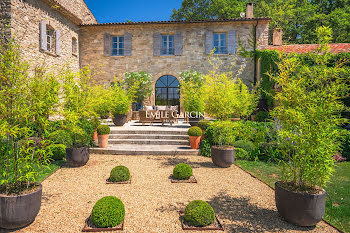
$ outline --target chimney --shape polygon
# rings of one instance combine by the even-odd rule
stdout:
[[[246,6],[246,18],[254,18],[253,4],[252,2],[248,2]]]
[[[282,28],[277,28],[273,29],[273,41],[272,41],[274,46],[281,46],[282,44],[282,37],[283,33]]]

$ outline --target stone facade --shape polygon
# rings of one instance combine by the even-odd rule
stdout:
[[[81,26],[81,65],[85,66],[89,65],[92,70],[96,71],[96,81],[101,84],[107,84],[113,81],[115,77],[120,77],[126,72],[132,72],[145,71],[153,75],[153,86],[159,78],[164,75],[171,75],[178,78],[180,73],[191,69],[199,71],[205,74],[212,68],[209,62],[209,56],[206,52],[206,31],[221,32],[227,32],[233,29],[236,33],[236,48],[239,49],[238,40],[250,50],[248,41],[252,39],[252,34],[253,28],[257,21],[247,20],[236,20],[238,21],[220,22],[174,23],[120,24],[92,25]],[[251,59],[242,57],[238,55],[238,50],[236,53],[231,55],[213,55],[212,58],[219,58],[226,67],[248,84],[254,81],[254,63]],[[154,56],[154,33],[167,34],[174,34],[182,32],[182,55],[162,56]],[[105,54],[104,47],[105,34],[116,35],[132,34],[131,56],[110,56]],[[268,44],[268,26],[269,20],[259,20],[257,27],[257,40],[258,48],[265,48]],[[153,105],[156,99],[153,95],[150,100]],[[231,63],[235,65],[231,69]]]
[[[83,23],[97,23],[95,18],[82,0],[74,0],[75,4],[73,7],[70,0],[61,0],[57,1],[51,0],[9,0],[6,5],[9,10],[11,35],[16,39],[20,46],[21,51],[25,60],[29,62],[33,68],[39,66],[43,67],[47,66],[54,67],[54,71],[66,65],[70,66],[73,71],[78,71],[80,67],[80,56],[79,51],[73,54],[73,40],[76,39],[77,43],[80,41],[79,25]],[[47,26],[51,28],[56,32],[59,31],[59,36],[56,34],[53,42],[55,51],[51,52],[41,49],[41,21],[45,21]],[[59,41],[59,45],[56,45],[57,41]]]

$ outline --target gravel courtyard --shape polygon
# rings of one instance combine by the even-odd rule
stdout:
[[[87,165],[81,168],[62,168],[43,182],[43,203],[39,214],[34,223],[18,232],[32,233],[45,232],[56,233],[81,232],[85,219],[89,216],[93,206],[97,200],[105,196],[113,195],[121,199],[125,205],[126,209],[124,232],[146,233],[155,232],[159,233],[168,232],[183,232],[179,219],[178,211],[183,209],[190,201],[198,199],[206,201],[212,205],[226,232],[338,232],[323,222],[319,223],[315,228],[298,228],[281,220],[275,208],[274,197],[274,192],[267,186],[235,166],[224,169],[214,167],[210,158],[195,156],[126,156],[104,155],[92,155]],[[190,164],[194,170],[194,175],[199,182],[196,184],[171,184],[169,177],[175,164],[185,162]],[[109,176],[110,169],[118,165],[124,165],[129,168],[132,176],[132,184],[116,185],[108,185],[104,182]]]

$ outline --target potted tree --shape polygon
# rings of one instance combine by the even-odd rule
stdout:
[[[275,99],[278,104],[271,114],[273,118],[278,119],[279,125],[278,135],[283,146],[281,151],[284,156],[282,163],[282,179],[275,184],[275,198],[278,211],[285,220],[294,224],[302,226],[314,226],[323,218],[325,211],[326,192],[323,188],[332,175],[335,161],[333,155],[340,150],[341,137],[341,131],[339,126],[346,120],[341,118],[341,112],[346,108],[340,100],[349,90],[348,84],[340,76],[344,70],[341,66],[327,67],[328,55],[328,48],[327,43],[331,38],[331,29],[327,27],[317,28],[317,33],[322,36],[319,41],[320,47],[316,54],[308,55],[314,65],[304,64],[302,59],[295,56],[281,54],[278,66],[280,70],[278,75],[271,76],[281,88],[281,92],[276,93]]]
[[[123,80],[123,86],[125,86],[128,91],[132,90],[136,92],[133,99],[132,108],[133,111],[137,111],[143,108],[143,103],[145,99],[151,96],[153,90],[152,83],[152,76],[146,72],[145,71],[142,71],[138,72],[130,72],[125,73],[125,77]]]
[[[127,113],[129,112],[132,102],[134,94],[134,89],[132,89],[128,91],[124,89],[120,86],[119,85],[115,85],[112,90],[113,94],[112,95],[113,101],[111,109],[113,117],[112,119],[114,124],[117,126],[122,126],[126,123],[127,119]]]
[[[219,73],[216,69],[214,71],[205,76],[205,83],[204,88],[205,92],[205,112],[221,121],[228,120],[233,116],[249,116],[253,111],[257,103],[257,99],[255,93],[249,91],[248,87],[239,79],[235,79],[228,73]],[[223,135],[225,134],[225,130],[221,130],[220,132],[215,132],[215,144],[211,148],[211,157],[214,164],[220,167],[230,167],[234,161],[235,157],[234,153],[234,149]],[[231,135],[228,132],[227,135]]]
[[[198,149],[199,147],[200,142],[202,134],[202,130],[198,127],[196,126],[192,126],[188,131],[189,139],[191,148],[194,149]]]
[[[102,119],[106,119],[109,118],[111,110],[111,106],[112,98],[111,100],[112,95],[111,88],[107,86],[97,85],[99,86],[94,86],[94,90],[92,93],[93,97],[92,99],[94,107],[93,105],[96,115]]]
[[[44,126],[48,124],[48,117],[56,108],[55,104],[58,102],[58,92],[59,84],[55,78],[51,76],[46,76],[43,72],[37,73],[32,76],[28,76],[28,69],[29,65],[22,60],[20,54],[18,46],[14,40],[4,41],[0,40],[0,110],[0,166],[1,170],[0,175],[1,180],[0,185],[0,228],[11,229],[24,227],[34,221],[41,207],[42,189],[42,185],[38,182],[38,178],[44,171],[44,167],[48,165],[50,158],[45,149],[48,145],[47,141],[42,139],[42,134],[44,130]],[[51,98],[40,99],[43,95]]]
[[[195,71],[189,71],[181,73],[180,78],[181,101],[187,116],[188,116],[190,125],[193,126],[198,126],[198,122],[204,118],[204,105],[203,86],[204,80],[203,82],[203,77],[199,72]]]
[[[98,135],[98,139],[99,147],[102,148],[106,148],[108,144],[109,135],[110,131],[110,127],[107,125],[100,125],[99,127],[98,125],[97,131]]]

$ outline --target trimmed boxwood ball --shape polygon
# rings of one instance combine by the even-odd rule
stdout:
[[[125,207],[121,200],[116,197],[112,196],[106,196],[108,197],[104,197],[97,201],[93,208],[91,216],[91,220],[94,225],[99,228],[103,228],[114,227],[122,223],[124,219],[125,215]]]
[[[124,166],[118,166],[114,168],[113,168],[110,173],[110,181],[113,182],[121,182],[128,181],[130,178],[130,172],[128,168]]]
[[[62,144],[52,144],[47,148],[49,152],[53,153],[52,154],[51,158],[56,161],[64,160],[66,156],[66,146]]]
[[[202,131],[201,128],[197,127],[198,126],[195,126],[191,127],[188,131],[188,135],[191,136],[200,136],[202,135]]]
[[[173,170],[173,174],[174,178],[178,179],[183,180],[189,179],[192,175],[192,169],[190,165],[183,163],[179,163],[181,164],[177,164]]]
[[[110,133],[110,127],[107,125],[100,125],[97,127],[97,131],[98,135],[106,135]]]
[[[196,200],[191,202],[186,206],[184,215],[184,219],[186,223],[192,226],[198,227],[202,227],[210,225],[214,223],[215,219],[215,213],[211,205],[204,201],[198,200]]]

